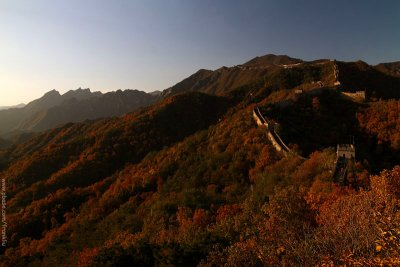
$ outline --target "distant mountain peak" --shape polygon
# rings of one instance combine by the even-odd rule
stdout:
[[[155,91],[149,92],[148,94],[156,96],[158,96],[162,94],[162,91],[157,90]]]
[[[43,97],[54,96],[61,96],[59,92],[60,91],[55,90],[57,89],[53,89],[50,91],[46,92],[43,96]]]
[[[22,103],[19,104],[11,106],[0,106],[0,110],[15,109],[22,108],[26,106],[26,104]]]
[[[303,60],[295,58],[292,58],[286,55],[280,55],[269,54],[262,56],[258,56],[243,64],[243,65],[248,66],[258,66],[265,65],[263,66],[283,65],[294,64],[303,62]]]
[[[80,86],[79,88],[74,90],[70,90],[63,94],[64,95],[72,94],[77,93],[91,93],[91,92],[90,88],[82,89]]]
[[[102,93],[100,92],[91,92],[90,88],[87,88],[83,89],[79,87],[78,89],[74,90],[70,90],[64,94],[63,93],[62,97],[64,100],[68,100],[70,98],[76,98],[77,100],[81,100],[93,97],[97,97],[102,95]]]
[[[71,92],[86,92],[90,93],[91,92],[90,88],[86,88],[82,89],[80,86],[79,88],[74,90],[70,90],[66,93]]]

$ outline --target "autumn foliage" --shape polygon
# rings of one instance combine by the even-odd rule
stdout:
[[[292,154],[285,157],[274,149],[266,137],[265,129],[257,126],[252,117],[253,104],[230,107],[232,100],[195,93],[167,98],[163,103],[122,117],[66,126],[45,133],[2,154],[2,174],[10,187],[8,223],[9,246],[1,251],[2,266],[209,266],[269,266],[400,265],[400,166],[371,175],[367,163],[357,161],[353,163],[346,187],[340,187],[332,181],[332,170],[336,155],[327,136],[320,149],[312,149],[305,159]],[[348,110],[327,111],[330,96],[345,106],[336,93],[329,93],[299,100],[296,109],[303,110],[305,117],[317,116],[315,120],[340,114],[354,114],[353,118],[344,118],[340,123],[359,122],[362,129],[395,147],[399,122],[394,114],[399,103],[389,100],[386,106],[378,102],[366,108],[351,104]],[[263,107],[278,121],[295,115],[283,106]],[[389,122],[376,122],[374,117],[387,117]],[[297,139],[293,131],[285,136]],[[376,129],[387,129],[385,135]],[[341,138],[333,133],[331,138]],[[400,163],[392,160],[392,166]]]

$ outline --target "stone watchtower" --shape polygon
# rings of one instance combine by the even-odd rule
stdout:
[[[355,159],[355,148],[353,144],[338,144],[337,147],[337,153],[336,151],[337,157],[335,163],[335,165],[333,175],[333,181],[340,184],[342,186],[346,184],[347,175],[349,171],[350,171],[349,166]]]
[[[355,159],[355,148],[353,144],[338,144],[337,146],[337,150],[336,155],[337,153],[337,158],[341,158],[340,157],[347,159]]]

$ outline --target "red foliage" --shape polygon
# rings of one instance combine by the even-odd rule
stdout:
[[[368,133],[376,136],[379,143],[385,142],[389,142],[392,148],[396,149],[400,149],[400,100],[390,100],[386,101],[379,101],[371,104],[371,106],[362,112],[357,113],[357,117],[360,127],[364,129]]]
[[[96,247],[97,248],[86,248],[81,251],[77,256],[77,267],[87,267],[91,266],[93,260],[95,256],[99,253],[100,249]]]
[[[240,205],[236,204],[231,204],[233,205],[224,205],[220,207],[217,211],[216,222],[218,223],[226,219],[226,218],[230,218],[235,216],[241,213],[242,211],[242,209]]]

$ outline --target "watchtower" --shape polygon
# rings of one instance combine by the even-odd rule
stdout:
[[[337,150],[336,155],[337,153],[337,158],[341,158],[340,157],[347,159],[354,159],[355,157],[355,148],[353,144],[338,144],[337,146]]]

